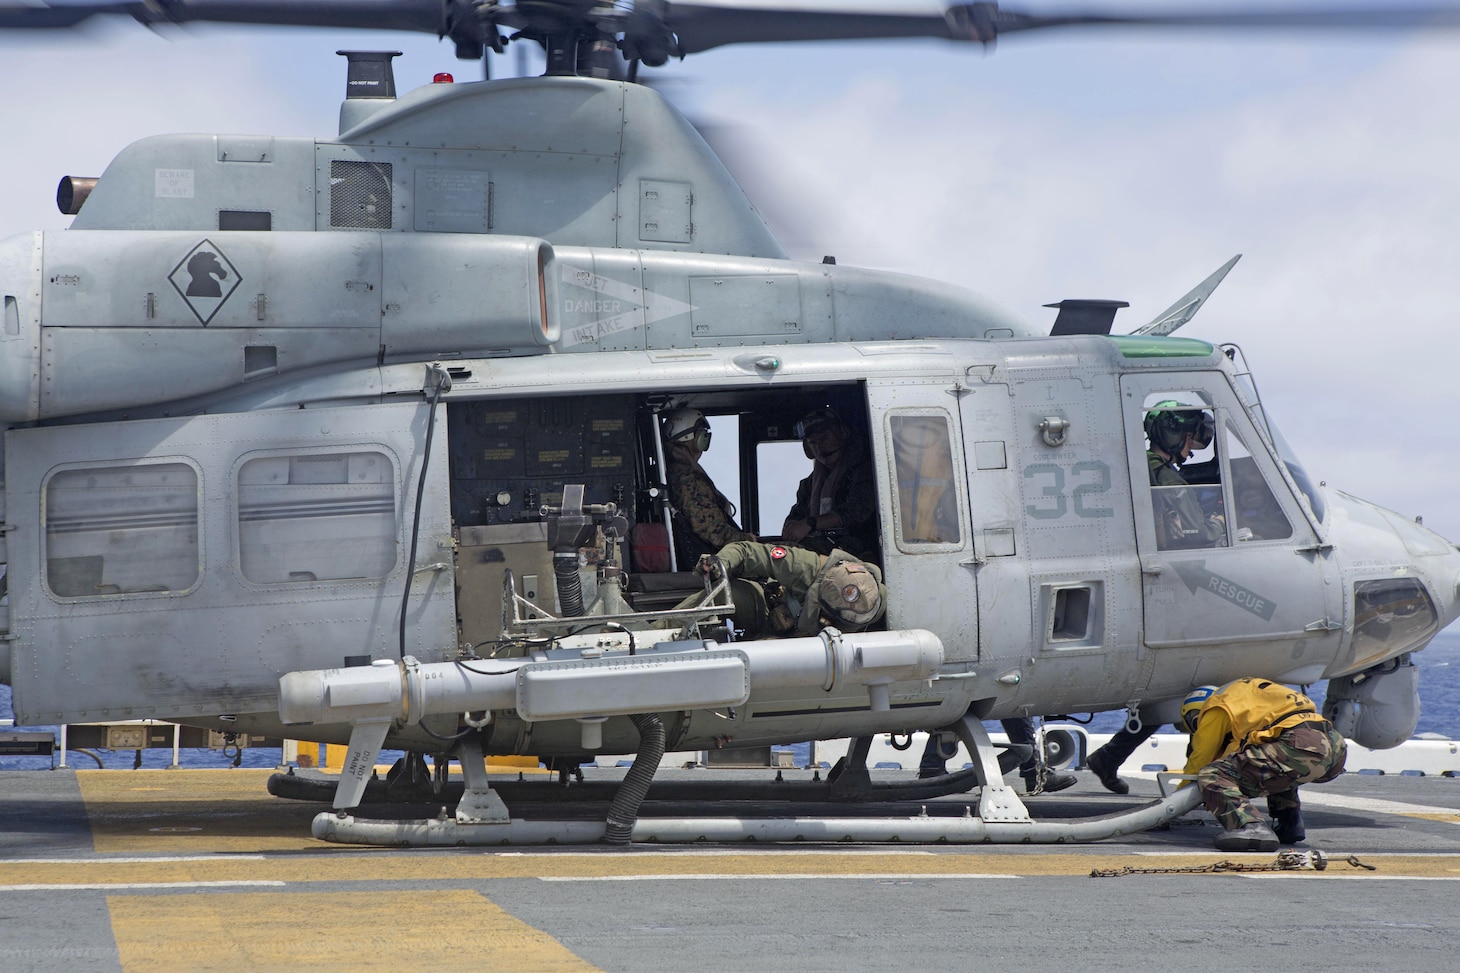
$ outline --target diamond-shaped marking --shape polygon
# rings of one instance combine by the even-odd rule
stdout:
[[[205,238],[185,255],[167,278],[203,326],[207,326],[222,306],[242,282],[237,270],[220,249]]]

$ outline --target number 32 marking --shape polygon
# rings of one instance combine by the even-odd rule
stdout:
[[[1051,463],[1032,464],[1023,471],[1024,478],[1040,488],[1038,501],[1025,505],[1026,512],[1035,519],[1057,519],[1065,516],[1071,506],[1076,516],[1083,518],[1107,518],[1113,516],[1113,508],[1106,506],[1094,506],[1091,502],[1095,496],[1108,493],[1111,487],[1111,474],[1108,465],[1099,461],[1081,461],[1067,467]],[[1075,484],[1066,496],[1067,479]]]

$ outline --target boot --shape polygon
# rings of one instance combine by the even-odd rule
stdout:
[[[1267,852],[1276,851],[1279,846],[1278,836],[1265,824],[1260,822],[1252,822],[1238,829],[1227,831],[1216,837],[1215,846],[1218,850],[1228,852]]]
[[[1273,828],[1281,845],[1293,845],[1305,839],[1306,835],[1304,824],[1299,807],[1274,812]]]
[[[1022,774],[1026,796],[1041,793],[1051,793],[1065,789],[1074,785],[1079,780],[1075,774],[1055,771],[1048,771],[1041,787],[1038,773]]]
[[[1130,789],[1127,783],[1117,775],[1118,767],[1112,766],[1109,760],[1101,751],[1098,750],[1088,758],[1088,768],[1096,774],[1101,784],[1108,790],[1117,794],[1124,795],[1128,794]]]

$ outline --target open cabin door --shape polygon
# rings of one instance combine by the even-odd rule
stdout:
[[[1125,375],[1121,378],[1137,535],[1143,579],[1144,641],[1149,647],[1223,646],[1223,669],[1232,669],[1233,653],[1251,652],[1254,664],[1269,672],[1274,649],[1293,662],[1288,682],[1316,681],[1342,624],[1341,585],[1312,513],[1300,501],[1221,372]],[[1148,451],[1148,424],[1155,428],[1162,414],[1199,429],[1195,451],[1179,469],[1179,478],[1161,470],[1161,458]],[[1197,672],[1196,681],[1212,681]]]
[[[276,712],[278,676],[292,670],[336,667],[399,655],[399,623],[429,408],[419,403],[269,412],[14,430],[5,435],[12,631],[14,702],[19,720],[30,724],[156,716],[177,718]],[[434,662],[450,657],[456,640],[444,411],[437,413],[406,625],[405,653]]]

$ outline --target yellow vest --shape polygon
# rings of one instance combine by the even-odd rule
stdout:
[[[1249,677],[1238,680],[1224,687],[1211,697],[1204,708],[1219,708],[1226,713],[1231,724],[1235,750],[1273,740],[1285,730],[1304,722],[1322,720],[1314,702],[1306,695],[1274,681]]]

